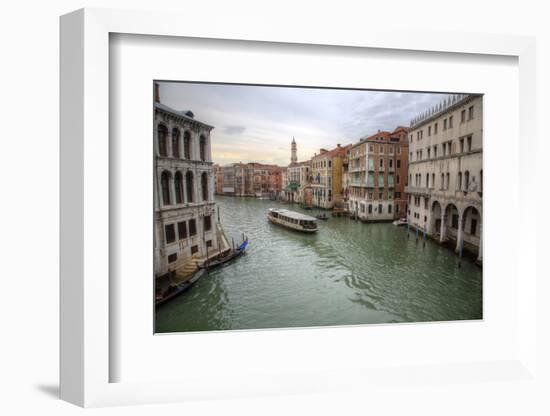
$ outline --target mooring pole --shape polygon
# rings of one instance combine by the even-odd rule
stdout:
[[[417,245],[418,241],[418,236],[419,232],[418,228],[418,224],[416,224],[415,231],[415,242]]]
[[[461,261],[463,252],[463,240],[460,241],[459,250],[459,259],[458,266],[460,269],[461,265]]]
[[[410,237],[410,227],[408,219],[407,220],[407,239],[411,238]]]
[[[424,223],[423,234],[423,248],[425,248],[426,244],[426,226]]]

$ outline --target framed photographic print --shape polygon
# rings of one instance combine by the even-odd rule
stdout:
[[[505,35],[404,33],[400,30],[327,31],[316,25],[306,34],[297,29],[283,31],[270,24],[236,35],[228,24],[209,29],[192,20],[184,28],[178,15],[86,9],[61,17],[61,397],[82,407],[266,395],[368,390],[388,395],[387,386],[406,397],[413,382],[427,388],[460,382],[495,395],[494,383],[536,383],[536,286],[535,253],[520,243],[534,238],[533,218],[526,214],[530,194],[528,150],[518,143],[533,134],[534,100],[534,40]],[[507,238],[502,238],[502,227],[512,213],[520,218],[520,226],[507,228]],[[455,394],[450,389],[441,393],[442,400]]]

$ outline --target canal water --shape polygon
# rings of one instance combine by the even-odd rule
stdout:
[[[463,260],[460,268],[458,258],[449,250],[430,240],[423,246],[422,239],[416,244],[413,231],[408,239],[406,227],[397,227],[389,223],[364,224],[345,218],[331,218],[327,221],[319,221],[319,231],[314,234],[303,234],[268,222],[266,215],[269,207],[285,207],[312,215],[317,214],[317,210],[303,211],[298,206],[267,200],[216,196],[220,209],[221,221],[228,237],[240,242],[244,232],[250,240],[246,255],[223,267],[211,271],[194,285],[189,291],[160,307],[156,313],[156,332],[173,332],[213,330],[247,329],[383,323],[482,319],[482,270],[469,260]]]

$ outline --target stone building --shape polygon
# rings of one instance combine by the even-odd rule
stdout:
[[[155,218],[154,241],[154,254],[155,274],[157,278],[169,275],[192,262],[192,258],[204,258],[208,252],[213,253],[228,246],[217,220],[214,198],[214,176],[211,158],[211,132],[213,127],[196,119],[191,111],[179,111],[162,104],[159,98],[159,87],[155,84],[154,121],[154,204]]]
[[[219,195],[223,195],[224,180],[223,175],[223,169],[219,164],[215,164],[213,165],[214,177],[214,184],[215,194]]]
[[[348,209],[351,216],[366,221],[387,221],[406,216],[407,202],[404,190],[407,177],[407,129],[399,126],[394,132],[380,131],[373,135],[363,138],[357,143],[351,146],[349,153],[349,186],[347,194],[348,198]]]
[[[297,162],[297,145],[294,137],[291,143],[291,162],[286,169],[285,176],[283,183],[283,188],[285,199],[290,202],[305,203],[304,193],[305,195],[305,188],[308,187],[311,181],[310,174],[310,170],[311,162],[309,161]]]
[[[409,133],[409,184],[406,189],[409,199],[408,220],[412,227],[417,227],[441,242],[450,242],[457,252],[461,247],[478,255],[478,261],[482,261],[482,207],[483,173],[482,153],[483,141],[483,120],[482,95],[454,95],[445,99],[442,103],[420,115],[412,121]]]
[[[312,205],[327,209],[331,209],[339,206],[343,206],[343,191],[342,184],[344,160],[346,156],[349,146],[342,147],[339,143],[337,147],[331,150],[321,149],[319,154],[314,155],[311,161],[311,179]]]

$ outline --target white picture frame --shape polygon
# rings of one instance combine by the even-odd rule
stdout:
[[[536,293],[537,279],[536,252],[520,241],[536,241],[535,217],[523,214],[519,220],[518,269],[511,273],[521,273],[517,294],[517,328],[515,353],[504,359],[466,363],[443,362],[436,365],[419,362],[411,379],[411,370],[387,367],[363,369],[325,368],[327,378],[319,378],[318,373],[304,374],[287,371],[261,379],[240,380],[224,392],[212,388],[210,380],[201,377],[181,381],[111,382],[110,365],[118,358],[110,348],[110,292],[109,278],[111,263],[109,248],[110,209],[109,108],[109,36],[116,33],[156,36],[275,42],[292,44],[416,51],[458,54],[500,55],[518,58],[519,72],[519,138],[535,137],[535,90],[535,42],[533,38],[504,35],[413,32],[392,28],[382,32],[377,28],[352,28],[336,31],[313,25],[308,31],[282,30],[278,24],[255,26],[238,33],[230,21],[206,27],[197,20],[187,19],[185,27],[180,24],[184,17],[176,14],[93,9],[83,9],[61,17],[61,289],[61,339],[61,398],[82,407],[171,402],[213,397],[246,397],[265,394],[289,394],[332,391],[350,387],[346,380],[353,380],[359,392],[362,385],[375,389],[378,383],[399,385],[416,379],[429,386],[435,380],[446,382],[470,382],[481,386],[486,379],[520,383],[526,380],[537,383],[537,316]],[[529,157],[535,143],[530,142],[529,151],[518,149],[520,212],[526,214],[536,190],[528,177]],[[233,375],[220,375],[219,385],[232,383]],[[316,337],[314,333],[300,333],[299,337]]]

